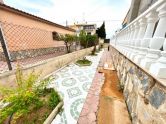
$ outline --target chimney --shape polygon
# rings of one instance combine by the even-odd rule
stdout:
[[[3,0],[0,0],[0,4],[4,4]]]

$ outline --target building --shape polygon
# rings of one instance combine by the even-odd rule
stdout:
[[[125,97],[127,106],[132,119],[132,124],[150,124],[154,123],[159,124],[166,124],[166,85],[165,87],[166,81],[166,0],[133,0],[131,6],[130,11],[133,15],[128,14],[129,17],[127,21],[127,26],[116,33],[114,37],[110,41],[110,48],[113,62],[117,71],[120,82],[123,84],[124,88],[123,93]],[[140,1],[139,5],[132,4],[139,1]]]
[[[75,30],[76,30],[77,34],[79,34],[81,30],[83,30],[88,34],[95,34],[96,32],[97,27],[96,24],[90,24],[84,23],[86,24],[78,24],[70,25],[69,27]]]
[[[130,8],[126,15],[126,18],[125,16],[124,20],[122,24],[122,27],[124,27],[131,22],[142,13],[145,11],[157,1],[159,0],[132,0]]]
[[[64,45],[63,41],[58,41],[55,37],[59,34],[75,34],[75,30],[55,23],[47,20],[28,13],[22,11],[4,4],[0,2],[0,26],[3,32],[3,33],[8,51],[10,56],[12,60],[15,60],[23,58],[34,57],[40,55],[54,53],[59,50],[60,47],[64,47]],[[3,53],[2,50],[2,46],[1,49],[1,53]],[[3,2],[2,0],[0,1]]]

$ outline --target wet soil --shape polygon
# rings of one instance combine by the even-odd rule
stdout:
[[[119,82],[118,77],[116,71],[112,70],[109,70],[103,69],[99,71],[104,73],[105,79],[104,84],[103,86],[100,94],[99,107],[97,117],[97,123],[100,124],[131,124],[131,123],[128,112],[123,95],[122,91],[119,90]],[[107,53],[104,58],[106,59],[103,59],[107,61],[107,63],[109,63],[109,67],[112,68],[112,65],[110,61],[108,62],[107,60],[111,60],[106,56],[110,54]]]

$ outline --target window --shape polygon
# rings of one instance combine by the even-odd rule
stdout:
[[[59,40],[59,34],[58,33],[54,31],[55,32],[52,32],[53,41],[54,40]]]
[[[89,35],[91,35],[91,32],[86,33]]]

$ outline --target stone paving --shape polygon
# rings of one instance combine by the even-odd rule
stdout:
[[[99,102],[99,95],[101,90],[101,86],[102,86],[104,81],[103,81],[104,79],[103,74],[96,72],[95,77],[90,88],[85,102],[79,118],[78,120],[78,124],[96,124],[97,122],[96,123],[97,117],[96,119],[97,113]]]
[[[57,89],[63,98],[64,100],[64,105],[63,109],[56,117],[53,121],[52,124],[76,124],[78,120],[79,116],[84,104],[84,107],[86,107],[84,103],[85,103],[86,95],[87,97],[86,103],[88,103],[88,98],[91,99],[93,99],[95,101],[92,105],[93,110],[97,111],[97,106],[93,105],[98,101],[99,88],[98,90],[97,87],[92,86],[92,81],[94,76],[102,54],[102,52],[101,52],[97,54],[99,55],[97,56],[87,56],[87,60],[88,59],[92,61],[92,65],[91,66],[81,67],[78,66],[73,63],[56,72],[55,72],[52,74],[55,79],[52,83],[51,86]],[[90,115],[89,118],[94,120],[95,118],[93,113],[88,114]],[[93,80],[93,85],[98,85],[97,82],[98,81],[94,82]],[[88,92],[88,91],[91,86],[91,88],[88,94]],[[101,75],[99,74],[98,74],[99,76]],[[96,96],[97,94],[97,98]]]

